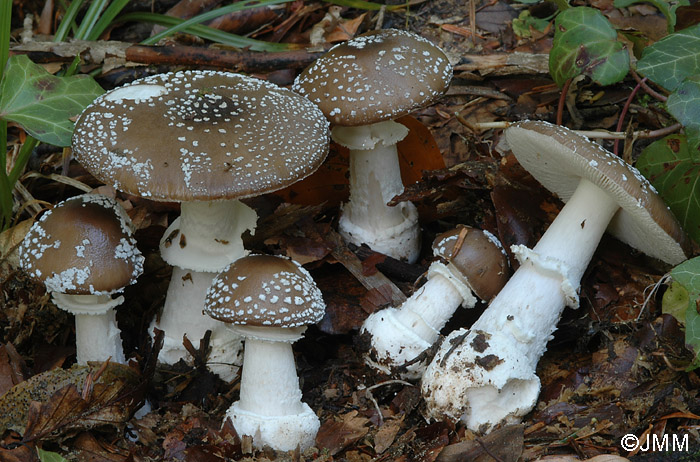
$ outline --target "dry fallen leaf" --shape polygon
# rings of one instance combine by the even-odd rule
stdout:
[[[316,438],[316,443],[319,448],[327,449],[331,455],[335,455],[349,445],[357,441],[368,433],[369,429],[367,425],[371,422],[369,419],[364,417],[358,416],[358,411],[354,410],[341,416],[341,420],[328,420],[322,424]]]

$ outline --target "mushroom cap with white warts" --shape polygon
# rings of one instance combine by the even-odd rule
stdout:
[[[305,326],[319,322],[325,313],[325,306],[321,293],[310,274],[299,263],[284,257],[265,255],[250,255],[237,260],[216,276],[207,292],[205,303],[205,312],[210,316],[225,323],[257,327],[270,327],[291,328]]]
[[[202,70],[167,73],[142,78],[104,94],[87,107],[78,120],[73,137],[73,151],[76,159],[100,180],[120,190],[159,201],[202,201],[251,197],[283,188],[313,173],[327,156],[329,142],[329,124],[318,108],[306,99],[291,91],[261,80],[233,73]]]
[[[367,32],[333,47],[298,76],[293,86],[293,90],[307,97],[320,108],[332,123],[344,126],[366,125],[403,116],[419,108],[431,104],[446,92],[452,79],[453,70],[448,58],[442,50],[427,39],[407,31],[392,29]]]
[[[47,289],[52,292],[75,295],[107,295],[122,291],[124,287],[134,283],[143,270],[143,258],[132,235],[132,224],[120,205],[111,198],[96,194],[83,194],[63,201],[44,213],[32,226],[20,246],[20,267],[33,278],[44,283]]]
[[[636,249],[670,264],[678,264],[686,259],[690,248],[690,243],[676,219],[648,181],[639,171],[589,139],[564,127],[541,121],[523,121],[509,126],[505,131],[505,139],[518,161],[535,179],[565,202],[571,197],[581,178],[585,178],[610,195],[621,206],[606,229],[614,236]]]
[[[508,260],[502,246],[495,236],[488,234],[481,230],[467,226],[459,226],[437,236],[433,242],[433,251],[434,255],[441,258],[458,270],[472,291],[482,300],[488,302],[497,294],[507,281],[510,273]]]

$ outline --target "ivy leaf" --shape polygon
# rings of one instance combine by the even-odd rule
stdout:
[[[633,4],[638,3],[647,2],[651,4],[656,8],[667,18],[668,28],[668,32],[671,33],[674,31],[677,20],[676,13],[676,9],[681,6],[687,6],[690,4],[689,0],[614,0],[613,7],[620,8],[627,7]]]
[[[32,136],[43,142],[60,146],[69,146],[74,126],[72,118],[78,116],[87,105],[105,91],[90,76],[55,77],[23,55],[17,55],[9,58],[0,86],[0,119],[16,122]]]
[[[666,103],[667,109],[671,115],[683,125],[690,145],[692,149],[697,149],[700,144],[700,75],[696,75],[690,77],[685,80],[670,94]]]
[[[651,80],[669,91],[674,91],[686,78],[700,73],[700,33],[700,23],[669,35],[644,49],[641,59],[637,63],[637,72]]]
[[[695,242],[700,242],[700,152],[696,149],[689,149],[686,137],[682,135],[672,135],[660,140],[656,141],[644,149],[637,162],[636,166],[644,176],[648,178],[677,218],[685,231]]]
[[[674,281],[682,285],[688,291],[688,303],[685,315],[685,340],[686,346],[692,350],[695,356],[691,369],[700,366],[700,315],[698,312],[698,300],[700,300],[700,257],[697,257],[680,264],[671,271],[671,276]]]
[[[549,59],[550,74],[561,88],[568,79],[582,74],[588,76],[600,85],[608,85],[621,81],[627,74],[629,70],[629,55],[622,43],[617,40],[617,32],[604,15],[598,10],[588,7],[577,7],[567,9],[558,15],[555,22],[555,35]]]

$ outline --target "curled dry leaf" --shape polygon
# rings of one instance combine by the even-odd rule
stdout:
[[[128,366],[109,362],[98,377],[97,373],[103,364],[91,363],[86,366],[75,365],[69,369],[55,369],[36,375],[12,388],[0,398],[0,408],[5,410],[0,416],[0,431],[13,430],[23,435],[23,442],[59,437],[69,431],[84,430],[104,425],[121,426],[131,415],[142,397],[136,395],[135,390],[139,390],[140,374]]]

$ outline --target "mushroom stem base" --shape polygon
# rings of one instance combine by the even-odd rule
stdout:
[[[364,243],[374,250],[396,258],[412,262],[417,260],[420,249],[420,231],[416,206],[409,202],[402,202],[394,206],[386,205],[396,196],[401,194],[404,189],[401,177],[396,143],[405,137],[408,131],[403,125],[392,121],[384,121],[372,125],[355,127],[334,127],[333,132],[333,140],[350,149],[350,200],[343,207],[338,229],[345,239],[358,245]]]
[[[154,327],[164,331],[164,343],[158,359],[161,363],[174,364],[181,359],[192,360],[183,344],[184,335],[196,346],[207,330],[211,330],[210,344],[211,350],[207,363],[208,369],[220,376],[225,382],[235,378],[241,363],[242,345],[240,337],[227,332],[225,324],[210,317],[203,313],[206,292],[216,274],[211,272],[201,272],[191,271],[174,266],[164,306],[159,321],[154,320],[150,328],[152,334]]]
[[[371,350],[365,357],[365,362],[376,369],[391,374],[399,367],[414,359],[433,344],[438,338],[441,329],[464,300],[460,292],[455,286],[455,281],[437,273],[420,288],[399,308],[387,308],[370,315],[363,324],[362,331],[371,335]],[[398,375],[405,379],[416,379],[421,376],[427,364],[423,361],[410,365],[404,370],[398,371]],[[473,295],[470,301],[475,302]],[[439,262],[432,265],[441,265]]]

